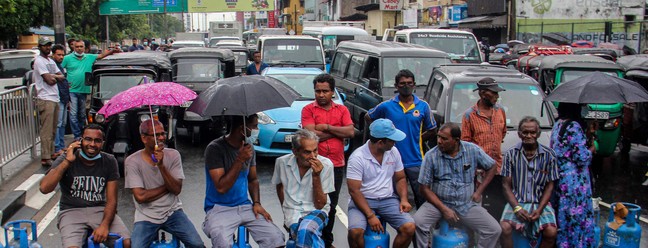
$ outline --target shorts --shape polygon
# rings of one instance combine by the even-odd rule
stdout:
[[[403,224],[415,222],[409,213],[400,213],[400,200],[395,196],[379,199],[366,199],[369,206],[377,216],[386,221],[389,225],[398,230]],[[366,230],[367,224],[366,216],[356,207],[354,202],[351,199],[348,206],[348,222],[349,224],[348,229],[361,229]]]
[[[57,226],[61,234],[61,236],[63,247],[67,247],[76,246],[81,247],[87,240],[89,232],[90,233],[101,224],[103,217],[104,209],[103,205],[98,207],[76,208],[63,210],[59,213]],[[130,239],[130,233],[124,223],[118,215],[115,215],[114,219],[110,227],[109,232],[118,234],[125,239]]]

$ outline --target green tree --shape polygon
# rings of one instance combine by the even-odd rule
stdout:
[[[36,27],[45,24],[45,19],[42,13],[51,11],[51,1],[47,0],[0,0],[0,26],[2,30],[0,33],[0,41],[15,41],[18,35],[27,32],[30,27]]]

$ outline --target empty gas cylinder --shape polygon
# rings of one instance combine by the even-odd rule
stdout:
[[[433,242],[433,247],[461,248],[467,248],[469,244],[469,238],[468,234],[465,229],[457,227],[451,227],[447,221],[441,218],[440,223],[440,229],[435,230],[432,242]]]
[[[627,203],[621,203],[628,211],[625,217],[617,215],[620,218],[626,221],[621,226],[615,218],[615,210],[617,210],[617,204],[613,203],[611,206],[608,222],[605,227],[603,247],[611,247],[636,248],[640,247],[640,242],[642,229],[637,222],[641,209],[638,205]]]
[[[37,241],[37,233],[36,222],[32,220],[18,220],[9,222],[4,226],[5,232],[5,242],[7,248],[43,248]],[[31,235],[31,240],[28,238],[27,231],[30,227]],[[13,236],[11,240],[8,239],[9,232],[12,232]]]
[[[376,232],[372,230],[368,224],[366,228],[364,234],[365,248],[387,248],[389,247],[390,237],[389,233],[387,233],[386,225],[385,221],[376,216],[381,222],[384,232]]]

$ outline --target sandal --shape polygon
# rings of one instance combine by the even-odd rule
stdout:
[[[63,150],[59,150],[59,151],[51,155],[51,159],[54,160],[60,156],[60,155],[64,154],[64,151]]]

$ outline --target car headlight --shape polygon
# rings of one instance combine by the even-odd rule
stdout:
[[[140,115],[139,118],[140,122],[144,122],[151,119],[150,115],[146,114],[142,114],[144,115]]]
[[[258,119],[258,123],[261,124],[265,125],[268,124],[276,124],[276,122],[266,114],[263,112],[259,112],[257,113]]]
[[[605,123],[603,127],[605,129],[613,129],[619,126],[620,122],[620,120],[619,118],[616,118],[612,119],[608,119]]]
[[[105,116],[101,114],[97,114],[95,117],[95,122],[98,123],[103,123],[105,120]]]

